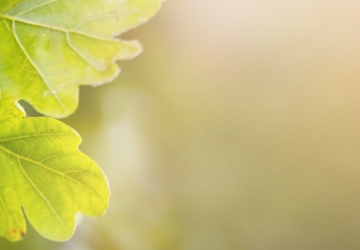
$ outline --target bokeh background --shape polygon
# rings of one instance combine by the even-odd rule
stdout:
[[[112,194],[109,210],[105,216],[98,218],[84,217],[73,238],[66,243],[56,243],[45,240],[31,229],[25,239],[19,243],[9,243],[0,238],[0,249],[113,250],[243,250],[360,250],[360,1],[320,0],[288,1],[284,0],[168,0],[158,15],[147,24],[124,35],[128,39],[138,38],[146,49],[137,59],[119,63],[123,72],[114,82],[97,88],[82,87],[78,112],[63,121],[79,131],[83,138],[81,149],[97,162],[108,177]]]

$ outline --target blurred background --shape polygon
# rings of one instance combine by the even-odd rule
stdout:
[[[100,165],[108,178],[112,194],[108,214],[99,218],[84,217],[71,240],[58,244],[44,239],[29,227],[29,233],[21,243],[12,243],[0,238],[0,249],[115,250],[230,250],[234,249],[255,250],[349,250],[360,248],[360,2],[333,0],[328,1],[314,0],[295,1],[275,0],[167,0],[158,15],[147,24],[122,36],[127,39],[139,39],[146,50],[133,61],[119,62],[123,72],[114,82],[97,88],[82,87],[78,112],[63,121],[81,133],[83,142],[80,148]]]

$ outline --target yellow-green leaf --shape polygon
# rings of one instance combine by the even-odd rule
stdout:
[[[123,41],[114,37],[145,22],[156,13],[161,4],[161,0],[6,0],[2,0],[0,7],[0,91],[16,100],[23,99],[30,103],[35,109],[44,114],[54,117],[64,117],[74,112],[78,103],[78,91],[80,85],[96,85],[108,82],[115,78],[120,71],[115,61],[119,60],[130,59],[139,54],[142,49],[138,41]]]
[[[51,118],[20,118],[4,119],[0,121],[0,235],[12,241],[20,240],[26,232],[26,224],[21,207],[22,207],[30,223],[40,234],[49,239],[59,241],[67,240],[73,235],[75,224],[75,214],[79,212],[91,216],[100,216],[106,211],[110,194],[106,180],[100,168],[88,157],[77,149],[81,141],[79,135],[71,128],[62,123]]]

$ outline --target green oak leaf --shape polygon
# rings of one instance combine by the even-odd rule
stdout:
[[[0,235],[11,241],[16,241],[22,238],[26,231],[26,226],[23,211],[31,224],[42,236],[51,240],[62,241],[69,239],[73,234],[75,226],[75,216],[77,212],[92,216],[100,216],[106,211],[110,194],[106,179],[100,168],[88,157],[79,151],[78,146],[81,142],[79,135],[71,128],[53,118],[23,118],[23,113],[19,110],[15,110],[13,100],[6,98],[0,102],[1,106],[0,112],[4,106],[14,114],[11,118],[0,116]]]
[[[0,90],[15,101],[22,99],[31,104],[37,111],[50,116],[59,118],[67,116],[76,110],[78,103],[78,91],[80,85],[97,85],[111,81],[118,75],[120,71],[115,61],[132,58],[140,53],[142,49],[138,41],[123,41],[114,37],[145,22],[156,13],[161,4],[161,0],[2,0],[0,6]]]

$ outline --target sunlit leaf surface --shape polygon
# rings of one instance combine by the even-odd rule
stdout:
[[[111,81],[117,76],[120,71],[114,60],[130,59],[137,55],[141,52],[141,45],[136,41],[123,41],[114,37],[145,22],[154,15],[160,6],[160,0],[19,0],[2,0],[0,7],[0,85],[2,92],[11,96],[16,100],[22,99],[28,102],[41,113],[55,117],[64,117],[74,112],[78,103],[78,91],[80,85],[96,85]]]
[[[78,146],[81,142],[79,135],[72,129],[64,124],[51,118],[19,118],[2,119],[0,123],[0,234],[13,241],[19,240],[26,232],[26,225],[21,206],[30,222],[38,232],[48,239],[57,240],[66,240],[73,234],[76,211],[92,216],[100,216],[105,212],[108,206],[109,192],[106,180],[100,168],[88,157],[78,150]]]

